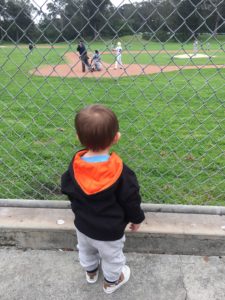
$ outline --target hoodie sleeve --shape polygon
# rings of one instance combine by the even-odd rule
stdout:
[[[61,192],[66,195],[67,195],[69,200],[72,201],[73,196],[74,192],[74,188],[73,179],[71,176],[70,167],[69,168],[61,177]]]
[[[121,206],[123,207],[127,221],[136,224],[140,224],[145,218],[144,212],[141,208],[141,197],[139,191],[140,190],[138,182],[135,173],[125,165],[124,164],[124,169],[121,177],[120,180],[118,192],[118,200]]]

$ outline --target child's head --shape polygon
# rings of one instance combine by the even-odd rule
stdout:
[[[98,151],[103,150],[111,146],[114,142],[118,140],[119,136],[119,126],[117,118],[113,111],[106,107],[102,105],[98,104],[94,104],[86,107],[77,113],[75,117],[75,128],[79,139],[82,145],[88,149],[94,151]]]
[[[96,52],[94,53],[99,54],[99,51],[97,50],[94,51]]]

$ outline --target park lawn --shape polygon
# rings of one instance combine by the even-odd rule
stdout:
[[[193,41],[182,44],[172,42],[164,43],[160,43],[153,41],[142,40],[140,36],[136,35],[137,36],[129,36],[114,40],[99,41],[91,41],[86,43],[87,48],[90,55],[97,49],[102,53],[102,60],[112,64],[115,59],[115,54],[112,50],[116,45],[117,41],[121,41],[124,50],[123,61],[126,64],[146,64],[169,65],[197,65],[220,64],[224,64],[225,54],[225,38],[220,36],[216,39],[210,39],[203,36],[201,44],[199,41],[199,53],[203,53],[210,56],[209,58],[191,59],[179,59],[173,56],[183,54],[186,50],[188,53],[193,52]],[[41,64],[57,64],[64,63],[64,55],[68,52],[76,52],[77,45],[77,41],[73,41],[66,43],[58,43],[52,46],[53,48],[45,44],[40,44],[36,45],[35,57],[32,57],[32,61],[35,67]],[[24,63],[29,55],[29,50],[26,44],[17,45],[17,49],[13,45],[5,44],[7,48],[0,49],[0,56],[2,50],[9,58],[8,64],[12,63],[14,53],[22,52]],[[207,44],[210,41],[210,48],[208,51]],[[109,54],[104,54],[104,52],[109,52]],[[173,53],[166,51],[174,51]]]
[[[104,79],[46,78],[31,76],[28,71],[42,64],[55,64],[62,63],[67,49],[47,49],[41,48],[29,55],[26,47],[8,50],[4,48],[0,51],[0,82],[1,92],[0,99],[2,108],[1,117],[1,131],[3,137],[1,143],[1,181],[0,192],[1,198],[65,199],[60,193],[60,176],[65,170],[74,152],[81,148],[74,135],[73,122],[75,112],[85,105],[98,102],[111,107],[119,117],[122,136],[121,142],[114,148],[129,165],[136,171],[141,187],[144,202],[163,203],[225,205],[224,192],[224,157],[222,153],[224,146],[224,70],[192,70],[147,76],[113,79]]]
[[[193,65],[195,66],[200,65],[213,65],[211,64],[223,65],[225,60],[225,53],[219,52],[216,53],[212,51],[203,54],[210,56],[207,58],[195,58],[187,59],[189,58],[181,59],[174,57],[182,53],[159,53],[161,52],[155,53],[142,53],[144,52],[136,53],[123,53],[122,60],[124,64],[138,64],[147,65],[147,64],[163,66],[168,65],[190,66]],[[112,64],[115,60],[115,53],[109,54],[102,54],[102,60],[108,63]]]
[[[133,36],[128,36],[116,39],[115,40],[103,41],[86,42],[86,44],[91,51],[97,49],[101,51],[110,51],[116,47],[118,40],[122,43],[123,50],[132,51],[163,51],[161,50],[172,51],[182,50],[187,51],[193,51],[193,40],[183,43],[179,43],[172,41],[165,42],[160,43],[153,40],[143,40],[138,34]],[[225,36],[220,36],[216,38],[210,38],[206,36],[202,36],[199,41],[198,46],[199,50],[204,51],[212,50],[215,51],[225,51]],[[76,48],[76,42],[73,42],[74,48]]]
[[[131,36],[124,37],[113,41],[108,41],[104,42],[100,41],[96,42],[87,42],[87,46],[89,53],[93,53],[96,48],[102,53],[102,60],[111,64],[115,61],[115,52],[112,51],[116,47],[117,41],[121,41],[124,52],[123,55],[123,64],[155,64],[163,66],[168,65],[204,65],[219,64],[223,65],[225,60],[225,37],[211,38],[202,36],[202,41],[199,41],[199,53],[208,54],[209,58],[178,59],[174,55],[184,54],[186,50],[188,53],[193,52],[193,41],[182,44],[176,43],[177,42],[160,43],[153,41],[148,41],[141,39],[138,35],[133,37]],[[74,45],[69,47],[76,51],[76,42]],[[108,54],[104,54],[104,52],[109,52]],[[211,46],[207,46],[209,42]],[[168,52],[170,51],[174,51],[174,53]]]

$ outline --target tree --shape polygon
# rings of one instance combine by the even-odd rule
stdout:
[[[15,42],[25,41],[26,42],[32,41],[33,38],[36,34],[36,27],[32,19],[32,13],[35,9],[33,5],[31,5],[29,0],[18,0],[20,1],[9,0],[4,3],[4,7],[3,22],[4,29],[7,33],[4,39],[8,39]]]
[[[214,0],[208,1],[210,0],[205,0],[204,3],[203,7],[204,9],[205,27],[207,30],[215,35],[216,34],[219,32],[225,32],[225,21],[224,23],[225,17],[225,1],[218,0]]]
[[[89,37],[95,38],[100,35],[107,23],[108,19],[107,20],[108,11],[112,4],[111,4],[110,0],[84,0],[82,4],[83,4],[82,11],[82,15],[84,16],[86,23],[83,31],[86,36],[91,36]]]

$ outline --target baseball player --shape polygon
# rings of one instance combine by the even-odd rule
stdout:
[[[95,50],[95,53],[92,58],[91,63],[92,65],[93,63],[93,67],[95,71],[101,71],[101,58],[98,50]]]
[[[122,57],[122,49],[121,44],[119,41],[117,44],[117,47],[113,50],[116,51],[116,59],[114,69],[117,69],[118,67],[118,63],[121,70],[122,68],[123,70]]]

